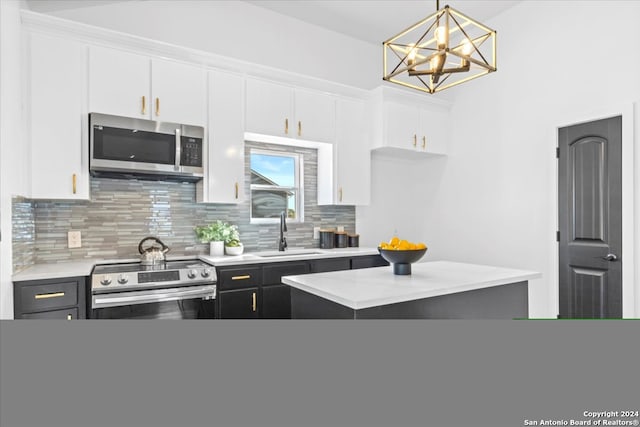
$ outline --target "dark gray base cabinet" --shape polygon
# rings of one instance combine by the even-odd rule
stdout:
[[[218,283],[217,309],[218,317],[224,319],[250,319],[254,318],[271,319],[291,319],[291,288],[280,281],[283,276],[333,271],[346,270],[353,268],[364,268],[390,265],[378,255],[366,256],[283,262],[239,266],[217,267]]]
[[[14,319],[82,319],[86,318],[87,309],[86,290],[87,281],[85,277],[73,277],[67,278],[18,282],[14,282]]]

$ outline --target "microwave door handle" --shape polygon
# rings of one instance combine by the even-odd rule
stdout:
[[[175,171],[179,171],[180,170],[181,156],[181,130],[176,128],[175,133]]]

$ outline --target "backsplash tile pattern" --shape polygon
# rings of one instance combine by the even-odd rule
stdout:
[[[14,205],[14,234],[17,218],[21,221],[20,232],[14,238],[14,269],[26,264],[59,262],[85,258],[136,258],[139,240],[150,235],[156,236],[171,248],[170,255],[191,255],[208,253],[208,245],[197,241],[193,227],[221,219],[237,225],[246,251],[277,249],[279,224],[249,224],[249,200],[237,205],[196,204],[195,184],[137,180],[126,180],[91,177],[91,201],[27,200]],[[316,206],[317,166],[317,154],[315,150],[297,149],[304,157],[304,223],[289,223],[286,237],[289,247],[318,247],[318,240],[313,240],[313,227],[329,227],[344,226],[346,231],[355,232],[355,208],[351,206]],[[82,232],[82,248],[67,249],[67,233],[70,229]],[[250,169],[246,166],[245,193],[249,195]],[[257,143],[247,143],[245,155],[248,159],[250,147],[267,147]],[[33,223],[29,222],[29,205],[32,210]],[[35,230],[35,238],[27,230]]]
[[[12,197],[12,247],[14,272],[18,272],[23,270],[34,263],[35,257],[35,222],[34,205],[32,201],[21,197]]]

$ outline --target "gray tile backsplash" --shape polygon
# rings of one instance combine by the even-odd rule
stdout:
[[[275,224],[249,224],[249,200],[237,205],[203,204],[196,203],[195,184],[137,180],[127,180],[91,177],[91,201],[28,200],[15,198],[13,202],[13,232],[14,272],[34,263],[50,263],[85,258],[137,258],[137,244],[143,238],[150,235],[158,237],[171,248],[170,255],[190,255],[208,253],[208,245],[198,243],[193,228],[220,219],[237,225],[246,251],[277,249],[279,226]],[[355,208],[351,206],[316,206],[317,155],[315,150],[294,149],[304,154],[304,223],[288,223],[287,239],[289,247],[318,247],[318,240],[313,240],[313,227],[335,227],[341,225],[349,232],[355,231]],[[67,249],[67,233],[70,229],[82,232],[82,248]],[[250,169],[246,166],[245,193],[249,195]],[[246,143],[246,155],[251,147],[265,147],[261,144]]]

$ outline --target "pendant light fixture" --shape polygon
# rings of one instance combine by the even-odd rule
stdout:
[[[439,0],[436,0],[436,12],[419,22],[401,32],[383,43],[383,52],[384,80],[429,93],[434,93],[465,82],[497,70],[496,65],[496,31],[489,28],[446,5],[443,9],[439,10]]]

